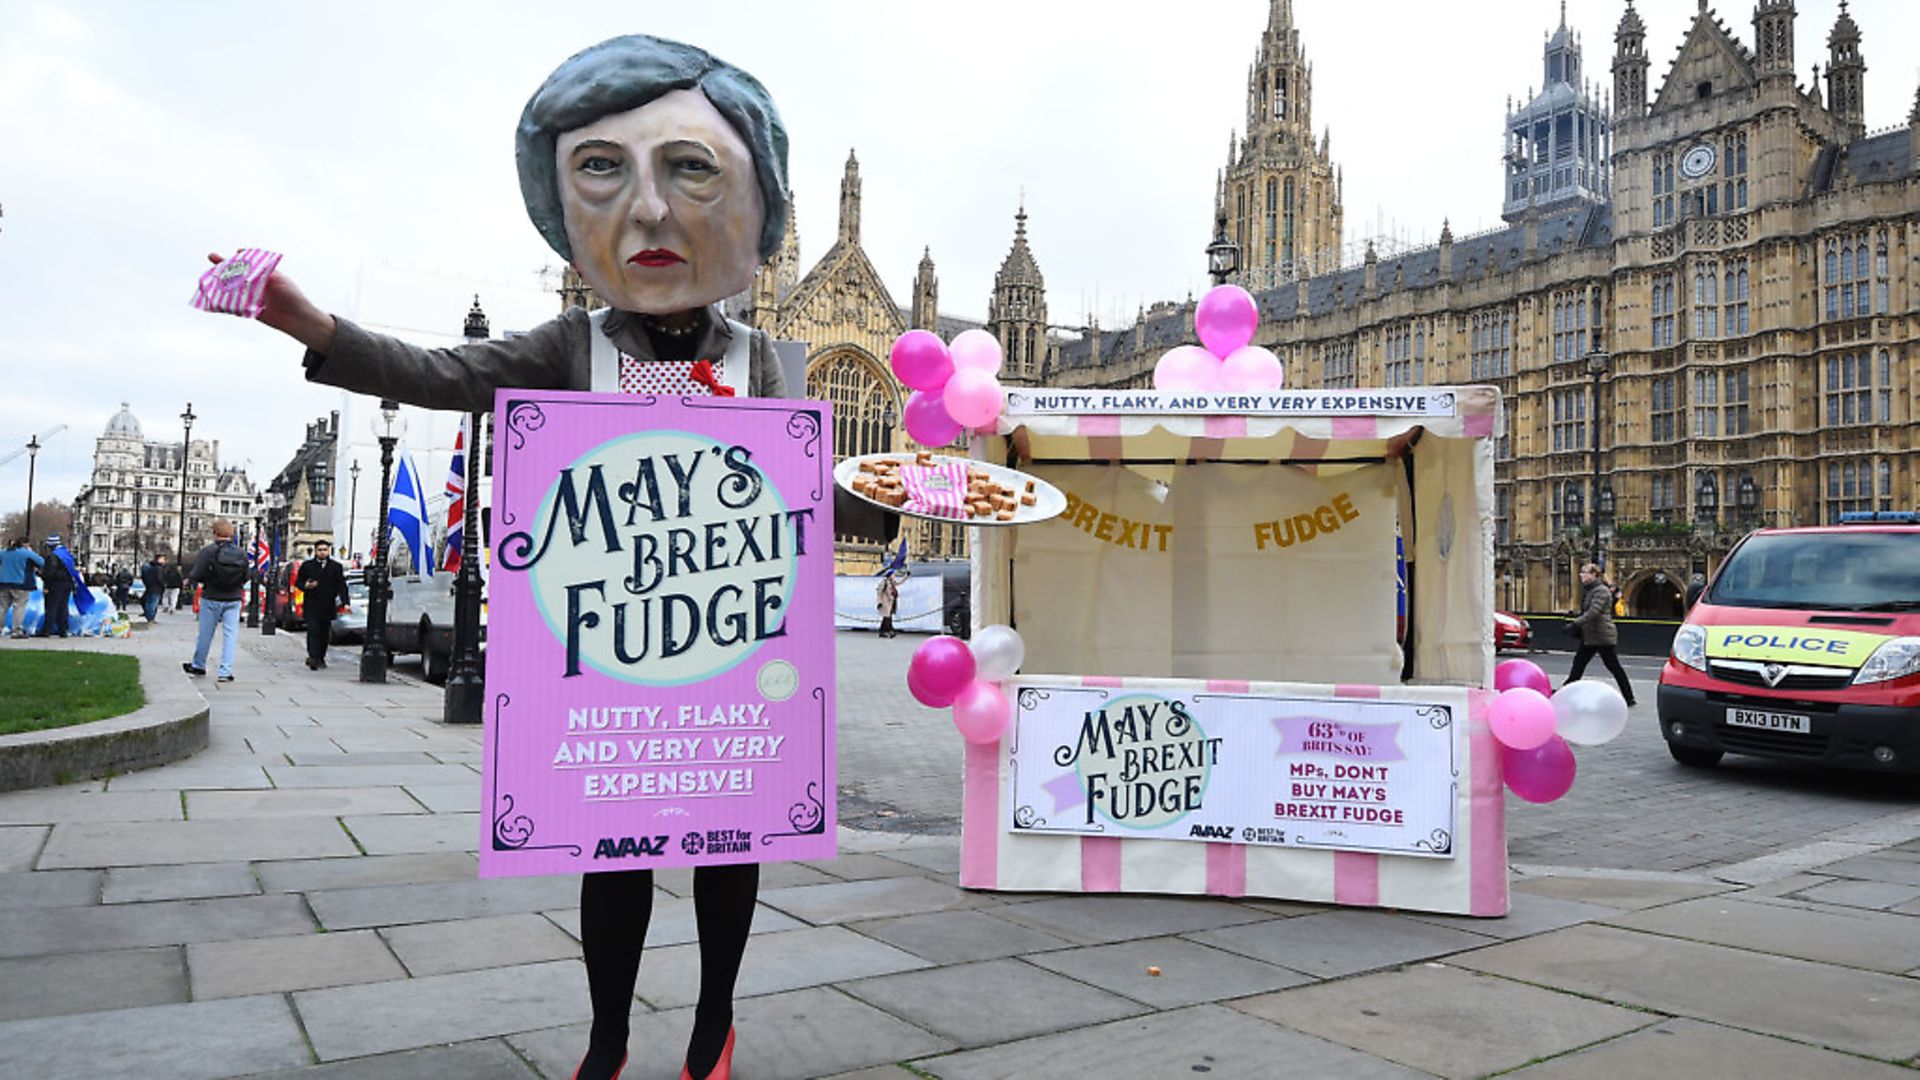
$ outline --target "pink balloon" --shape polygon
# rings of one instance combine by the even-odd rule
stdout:
[[[1502,763],[1507,787],[1518,797],[1531,803],[1547,803],[1558,799],[1569,791],[1575,779],[1577,766],[1572,750],[1563,738],[1556,736],[1531,750],[1519,750],[1509,747],[1502,747]]]
[[[1246,290],[1236,285],[1219,285],[1209,290],[1198,304],[1195,314],[1195,327],[1202,343],[1214,356],[1224,358],[1249,344],[1257,328],[1259,315],[1256,303]]]
[[[1004,356],[1000,343],[992,334],[982,329],[971,329],[957,335],[949,347],[956,370],[966,368],[975,368],[996,376],[1001,370]]]
[[[1502,691],[1515,688],[1531,689],[1550,697],[1553,691],[1550,677],[1533,661],[1522,659],[1511,659],[1497,664],[1494,675],[1495,690]]]
[[[1003,736],[1011,722],[1011,707],[1006,697],[994,683],[975,681],[964,687],[953,703],[955,725],[968,742],[979,744],[995,743]]]
[[[1004,405],[1004,392],[994,375],[976,368],[963,368],[954,372],[943,392],[946,408],[952,419],[964,426],[978,428],[990,426],[997,420]]]
[[[1153,378],[1155,389],[1183,392],[1206,392],[1212,389],[1215,371],[1221,362],[1200,346],[1181,345],[1167,351],[1156,364]]]
[[[941,391],[918,390],[911,394],[903,410],[904,425],[910,437],[926,448],[948,446],[961,435],[962,427],[948,415]]]
[[[1220,389],[1224,391],[1266,391],[1279,389],[1285,380],[1282,362],[1271,351],[1263,347],[1249,345],[1235,351],[1219,362],[1221,367]]]
[[[1500,692],[1489,711],[1489,727],[1493,735],[1503,746],[1518,750],[1531,750],[1555,738],[1555,714],[1549,698],[1537,690],[1524,687],[1515,687]]]
[[[944,708],[953,704],[956,695],[950,694],[941,695],[933,693],[920,684],[914,668],[910,665],[906,679],[908,688],[912,696],[923,705],[932,708]]]
[[[948,348],[935,334],[925,330],[911,330],[896,339],[890,353],[890,367],[902,383],[919,390],[937,391],[944,386],[953,373],[954,367],[953,360]]]
[[[909,678],[918,682],[919,686],[931,696],[953,699],[975,678],[975,662],[967,643],[955,637],[943,635],[931,638],[917,647],[909,667]]]

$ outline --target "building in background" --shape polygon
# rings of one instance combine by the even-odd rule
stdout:
[[[270,525],[278,526],[281,561],[308,557],[317,541],[335,542],[333,521],[338,479],[334,471],[341,414],[336,411],[307,424],[302,444],[269,484],[267,492],[278,496]]]
[[[1274,285],[1263,252],[1272,232],[1252,229],[1241,242],[1251,258],[1239,279],[1255,292],[1263,319],[1255,341],[1283,357],[1293,386],[1334,388],[1493,383],[1506,399],[1496,462],[1497,602],[1532,612],[1566,609],[1578,594],[1576,567],[1598,549],[1635,615],[1676,616],[1689,572],[1712,569],[1749,526],[1833,523],[1847,510],[1913,508],[1920,502],[1920,283],[1920,92],[1903,126],[1866,132],[1863,33],[1843,3],[1811,82],[1796,80],[1794,0],[1758,0],[1750,48],[1703,3],[1659,84],[1652,82],[1643,21],[1629,2],[1616,28],[1611,115],[1580,82],[1581,45],[1563,23],[1544,48],[1546,87],[1505,119],[1502,204],[1507,227],[1401,252],[1367,240],[1357,265],[1305,269]],[[1149,386],[1154,363],[1169,346],[1192,341],[1190,302],[1153,305],[1132,326],[1057,343],[1049,385],[1119,387]],[[1290,0],[1273,0],[1261,64],[1282,29],[1295,41]],[[1249,117],[1271,115],[1271,78],[1249,87]],[[1303,84],[1286,107],[1306,113]]]
[[[182,443],[148,439],[125,402],[96,441],[92,474],[74,499],[74,534],[68,543],[84,571],[104,573],[123,566],[136,569],[156,553],[166,552],[177,558],[190,555],[206,542],[214,518],[227,517],[239,524],[253,519],[259,496],[243,469],[220,466],[218,439],[194,439],[185,449],[185,553],[179,552],[182,505]]]

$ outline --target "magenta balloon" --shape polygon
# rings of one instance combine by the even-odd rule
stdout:
[[[910,437],[926,448],[948,446],[961,435],[962,427],[948,414],[941,391],[928,391],[920,390],[911,394],[904,408],[904,425]]]
[[[1285,380],[1282,362],[1269,350],[1263,347],[1249,345],[1237,350],[1221,361],[1220,389],[1224,391],[1247,392],[1279,390]]]
[[[1499,691],[1517,688],[1528,688],[1550,697],[1553,691],[1550,677],[1534,662],[1524,659],[1510,659],[1497,665],[1495,670],[1494,687]]]
[[[946,345],[934,334],[925,330],[911,330],[896,339],[890,353],[890,365],[897,378],[904,384],[919,390],[936,391],[943,387],[954,372],[953,359]]]
[[[1502,763],[1507,787],[1518,797],[1531,803],[1547,803],[1557,800],[1569,791],[1575,779],[1577,764],[1571,749],[1564,739],[1555,736],[1539,746],[1529,750],[1519,750],[1509,747],[1502,747]]]
[[[956,336],[950,346],[950,350],[956,370],[963,368],[975,368],[997,376],[1001,370],[1004,357],[1000,342],[990,333],[981,329],[970,329]]]
[[[984,744],[997,742],[1005,733],[1011,722],[1011,709],[1008,700],[995,684],[974,680],[962,689],[953,704],[955,724],[965,739],[971,743]]]
[[[1251,342],[1258,324],[1258,309],[1251,295],[1244,289],[1235,285],[1219,285],[1208,291],[1198,304],[1195,314],[1195,327],[1202,344],[1216,357],[1225,358]]]
[[[967,427],[980,428],[992,425],[998,418],[1004,405],[1004,392],[995,376],[976,368],[964,368],[954,372],[943,391],[943,397],[947,411],[956,422]]]
[[[1533,688],[1515,687],[1500,692],[1489,710],[1489,728],[1496,739],[1504,746],[1521,750],[1531,750],[1555,737],[1555,713],[1548,697]]]
[[[975,677],[976,665],[970,649],[965,642],[955,637],[943,635],[931,638],[916,649],[908,671],[929,694],[951,698],[960,693]]]
[[[942,695],[933,693],[921,685],[915,674],[915,669],[910,665],[906,679],[907,686],[911,695],[921,704],[931,708],[944,708],[953,705],[955,695],[951,694]]]

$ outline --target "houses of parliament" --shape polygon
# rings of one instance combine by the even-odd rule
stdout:
[[[1544,46],[1542,90],[1504,117],[1502,228],[1383,256],[1373,245],[1343,260],[1341,172],[1312,126],[1312,74],[1290,0],[1274,0],[1249,72],[1244,128],[1232,141],[1214,196],[1217,227],[1241,252],[1235,280],[1254,293],[1262,316],[1256,340],[1285,360],[1292,385],[1331,388],[1483,383],[1499,387],[1506,412],[1496,438],[1496,603],[1511,610],[1554,611],[1573,605],[1576,567],[1598,549],[1634,616],[1676,616],[1689,574],[1710,569],[1750,527],[1833,523],[1846,510],[1920,508],[1920,92],[1903,127],[1869,133],[1864,126],[1868,47],[1845,2],[1804,82],[1794,0],[1755,0],[1749,44],[1703,1],[1675,58],[1656,82],[1640,15],[1627,0],[1614,33],[1610,97],[1588,89],[1581,40],[1562,22]],[[802,275],[794,227],[735,313],[780,339],[808,342],[808,393],[834,402],[838,456],[907,446],[898,422],[904,393],[886,368],[890,343],[910,327],[947,337],[983,325],[1004,345],[1006,382],[1076,387],[1145,387],[1162,352],[1192,339],[1192,301],[1155,304],[1127,328],[1050,332],[1045,284],[1020,211],[982,321],[941,314],[934,261],[922,258],[907,305],[897,305],[860,246],[860,167],[848,156],[833,246]],[[906,534],[914,559],[964,556],[963,528],[909,521]],[[840,569],[871,572],[883,552],[843,540]]]

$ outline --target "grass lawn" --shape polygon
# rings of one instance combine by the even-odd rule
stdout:
[[[0,651],[0,735],[67,726],[122,715],[143,707],[145,699],[139,683],[139,663],[134,657],[74,652],[7,648]]]

